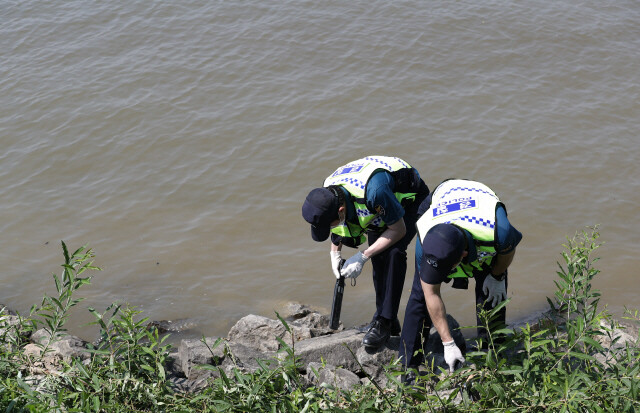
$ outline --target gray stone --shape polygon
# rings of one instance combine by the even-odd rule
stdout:
[[[229,342],[226,352],[226,356],[221,365],[224,370],[228,374],[235,368],[244,373],[249,373],[254,372],[261,368],[258,360],[262,361],[262,364],[268,367],[270,365],[278,364],[278,360],[275,352],[257,352],[254,348],[246,346],[240,343],[233,342]]]
[[[316,337],[320,336],[335,333],[329,326],[330,321],[328,317],[317,312],[310,312],[304,316],[290,323],[301,328],[308,328],[311,333],[311,337]]]
[[[198,365],[219,365],[225,357],[225,346],[226,342],[223,340],[214,348],[217,338],[213,337],[205,339],[206,343],[199,339],[190,339],[182,340],[178,348],[177,359],[173,364],[181,366],[181,371],[187,378],[191,378],[195,375],[200,375],[203,370],[194,368]]]
[[[627,333],[622,329],[610,324],[607,320],[601,320],[601,329],[603,334],[597,336],[598,342],[606,348],[613,350],[620,350],[626,348],[627,345],[631,346],[635,346],[637,341],[632,335]]]
[[[3,315],[17,315],[16,312],[15,312],[5,305],[1,303],[0,304],[0,316]]]
[[[312,311],[309,306],[303,304],[291,302],[286,305],[281,315],[286,321],[292,320],[296,320],[304,317],[311,313]]]
[[[345,369],[326,364],[311,362],[307,369],[307,379],[310,384],[316,386],[327,385],[344,390],[350,390],[361,384],[360,379],[355,373]]]
[[[358,371],[359,367],[356,360],[346,346],[348,346],[355,354],[362,345],[363,334],[354,329],[350,329],[334,334],[311,338],[297,343],[295,347],[295,355],[300,358],[301,365],[307,365],[312,362],[321,362],[323,359],[325,363],[345,368],[352,371]]]
[[[229,331],[229,341],[253,348],[261,352],[270,352],[277,351],[280,347],[280,342],[276,339],[279,338],[289,345],[293,344],[291,334],[287,332],[280,320],[274,320],[266,317],[255,315],[248,315],[239,320]],[[293,340],[298,341],[311,338],[311,331],[308,327],[300,326],[291,323],[289,326],[293,333]]]
[[[387,387],[388,379],[384,367],[388,365],[397,359],[400,340],[399,336],[394,336],[389,339],[385,345],[375,350],[370,349],[363,346],[359,348],[356,354],[358,360],[367,374],[382,387]]]
[[[9,313],[2,309],[0,304],[0,338],[1,346],[5,348],[5,350],[11,351],[12,347],[12,343],[14,343],[17,338],[19,334],[20,322],[20,318],[16,315],[9,314]]]
[[[30,354],[34,356],[40,356],[47,344],[49,348],[47,352],[52,354],[59,355],[64,362],[69,362],[73,357],[82,360],[87,360],[92,356],[87,350],[87,342],[77,337],[63,333],[49,342],[51,335],[44,329],[39,329],[31,335],[30,339],[33,345],[28,345]]]
[[[171,332],[183,332],[197,327],[197,322],[195,319],[185,318],[184,319],[170,320],[156,320],[152,321],[147,324],[147,329],[152,330],[150,329],[156,328],[160,334]]]
[[[185,377],[184,373],[182,369],[182,363],[180,357],[178,348],[170,348],[168,356],[165,362],[165,368],[167,375],[181,377]]]

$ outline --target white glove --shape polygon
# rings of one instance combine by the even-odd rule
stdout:
[[[357,278],[360,274],[363,268],[364,264],[369,258],[359,251],[350,258],[346,260],[342,268],[342,275],[346,278]]]
[[[488,296],[486,301],[492,301],[492,307],[494,307],[498,304],[506,299],[506,289],[505,280],[499,281],[494,278],[490,273],[485,279],[483,286],[483,292]]]
[[[339,251],[330,251],[331,263],[332,268],[333,272],[337,279],[341,278],[340,277],[340,263],[342,259],[341,252]]]
[[[454,372],[457,362],[464,363],[466,359],[462,355],[460,350],[453,340],[449,342],[443,342],[444,350],[444,358],[449,367],[449,372]]]

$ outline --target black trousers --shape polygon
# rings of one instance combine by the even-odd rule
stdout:
[[[404,218],[406,233],[403,238],[381,253],[371,258],[373,277],[373,282],[376,298],[376,310],[372,319],[382,317],[391,320],[396,319],[404,286],[407,266],[407,249],[416,234],[416,224],[418,217],[418,209],[421,203],[430,191],[422,181],[422,187],[414,202],[404,207],[405,211]],[[373,244],[381,234],[370,232],[367,237],[369,245]]]
[[[403,365],[409,368],[417,368],[423,361],[424,348],[429,337],[429,332],[432,326],[432,322],[427,310],[426,303],[418,272],[416,271],[414,275],[414,279],[409,299],[407,303],[400,341],[399,356]],[[487,272],[475,276],[475,285],[476,315],[477,325],[483,325],[479,316],[480,309],[488,310],[492,308],[491,303],[486,303],[487,295],[482,291],[484,280],[490,274]],[[502,308],[498,313],[496,321],[497,325],[506,325],[506,308]],[[483,327],[478,327],[478,336],[484,338],[487,336],[487,331]],[[423,351],[417,354],[413,354],[420,349]],[[505,278],[505,285],[508,285],[507,278]]]

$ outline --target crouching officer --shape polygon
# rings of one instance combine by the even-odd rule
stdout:
[[[468,278],[475,278],[476,316],[483,309],[491,309],[507,297],[507,269],[515,256],[515,249],[523,235],[510,224],[504,205],[490,188],[478,181],[451,179],[440,184],[418,209],[420,217],[417,223],[418,240],[416,244],[414,281],[406,308],[400,344],[399,355],[404,366],[409,369],[418,367],[423,360],[422,352],[416,353],[427,340],[432,325],[436,327],[444,346],[444,358],[452,372],[458,362],[464,362],[464,357],[453,339],[447,323],[445,305],[440,294],[441,283],[453,281],[453,288],[467,288]],[[498,323],[506,324],[506,309],[502,308],[498,316]],[[479,337],[486,337],[487,332],[479,327]],[[406,374],[405,381],[411,381],[411,374]]]
[[[312,238],[319,242],[326,240],[331,233],[330,257],[334,275],[338,278],[342,275],[354,279],[359,276],[365,263],[371,258],[373,273],[373,281],[376,298],[376,310],[363,338],[363,344],[370,348],[378,348],[386,342],[391,334],[397,335],[401,331],[397,317],[407,266],[406,249],[416,233],[415,226],[419,204],[429,195],[429,190],[415,169],[400,158],[381,156],[369,156],[343,165],[325,179],[323,187],[311,190],[302,207],[303,218],[310,224]],[[340,271],[342,245],[356,248],[365,242],[367,237],[369,246],[347,259]]]

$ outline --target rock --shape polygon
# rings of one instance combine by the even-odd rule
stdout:
[[[3,315],[7,315],[16,316],[17,314],[15,312],[5,305],[1,303],[0,304],[0,317]]]
[[[284,309],[281,315],[286,321],[290,321],[297,320],[306,316],[313,311],[306,305],[292,302],[287,304]]]
[[[606,320],[601,320],[600,325],[602,334],[595,336],[595,339],[604,347],[605,351],[603,352],[597,352],[593,355],[602,365],[608,365],[612,363],[616,363],[616,359],[620,356],[618,355],[625,350],[627,346],[636,347],[638,340],[634,336],[626,332],[623,326],[612,324]]]
[[[291,334],[287,332],[284,326],[280,321],[257,315],[248,315],[239,320],[229,331],[229,341],[253,348],[261,352],[270,352],[277,351],[280,347],[279,338],[289,345],[292,344]],[[293,333],[293,341],[299,341],[313,337],[310,328],[292,323],[289,326]]]
[[[291,324],[301,328],[308,328],[311,333],[311,337],[316,337],[329,334],[333,334],[335,332],[329,326],[330,321],[328,316],[321,314],[317,312],[310,312],[301,318],[294,321]]]
[[[263,365],[271,365],[278,364],[278,360],[275,352],[258,352],[253,348],[237,342],[229,342],[226,357],[220,365],[228,376],[232,372],[233,368],[237,368],[244,373],[251,373],[256,371],[261,368],[258,362],[258,360],[264,361]]]
[[[63,333],[54,339],[49,345],[49,350],[53,355],[57,355],[66,362],[70,362],[73,357],[84,361],[90,359],[91,355],[87,350],[87,342],[77,337]],[[51,335],[44,329],[40,329],[33,333],[30,339],[32,343],[26,347],[33,346],[29,348],[29,354],[36,356],[40,356],[44,347],[49,342]]]
[[[350,390],[361,384],[360,379],[356,374],[348,370],[331,365],[314,362],[309,364],[306,377],[308,382],[310,385],[319,386],[325,384],[344,390]]]
[[[84,363],[89,362],[91,355],[86,348],[87,342],[76,337],[64,334],[58,337],[48,345],[47,352],[43,354],[49,340],[50,335],[46,330],[40,329],[33,334],[31,339],[33,343],[26,345],[23,349],[23,354],[31,359],[34,362],[30,364],[29,369],[33,374],[48,374],[63,369],[63,364],[70,364],[73,359],[80,360]]]
[[[0,305],[0,347],[1,347],[8,351],[11,351],[14,344],[20,333],[20,318],[16,315],[5,313]]]
[[[345,368],[352,371],[359,371],[359,366],[356,360],[346,346],[347,346],[356,354],[358,350],[362,345],[363,334],[354,329],[350,329],[334,334],[311,338],[297,343],[295,347],[295,355],[300,358],[301,365],[307,365],[312,362],[318,362],[323,361],[328,364]]]
[[[167,376],[185,377],[184,373],[182,370],[182,363],[180,359],[179,352],[178,348],[171,348],[167,357],[165,361],[165,368]]]
[[[172,332],[180,332],[195,328],[197,324],[195,320],[186,318],[187,319],[167,320],[152,321],[147,324],[147,328],[150,329],[155,327],[161,335],[162,334]]]
[[[329,326],[330,321],[328,316],[312,309],[306,305],[295,303],[289,303],[285,308],[282,315],[287,323],[302,327],[306,327],[310,329],[313,337],[329,334],[335,332]]]
[[[214,348],[217,338],[212,337],[205,339],[206,343],[199,339],[194,339],[182,340],[178,348],[177,359],[174,363],[176,367],[180,366],[181,371],[188,380],[198,375],[204,371],[195,367],[199,365],[212,365],[216,366],[221,363],[225,356],[225,341],[221,340],[218,345]]]
[[[208,385],[210,377],[205,375],[201,375],[192,379],[188,379],[184,377],[167,377],[170,383],[172,388],[175,392],[189,393],[190,392],[196,392],[203,389]]]
[[[637,340],[632,335],[627,333],[622,329],[615,325],[611,325],[607,320],[601,320],[600,325],[601,325],[601,329],[605,334],[596,336],[599,343],[605,347],[614,350],[620,350],[626,348],[626,345],[635,346]]]
[[[376,350],[372,350],[363,346],[358,349],[356,353],[357,360],[358,360],[367,374],[382,387],[387,387],[388,379],[384,367],[386,366],[398,357],[398,351],[400,342],[400,338],[397,336],[392,336],[385,345]]]

